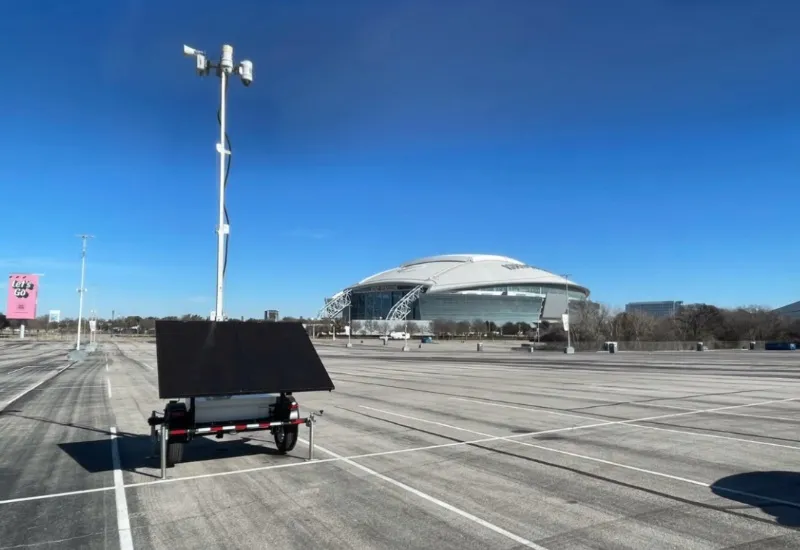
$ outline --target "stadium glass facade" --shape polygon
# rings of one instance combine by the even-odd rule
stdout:
[[[543,303],[546,295],[564,295],[566,289],[556,286],[526,285],[504,286],[478,287],[451,292],[423,294],[412,306],[412,310],[408,317],[409,321],[444,319],[455,321],[472,321],[477,319],[494,322],[501,325],[508,322],[535,322],[540,318]],[[361,320],[378,320],[386,318],[390,310],[413,286],[384,287],[364,288],[353,291],[351,298],[351,311],[352,319]],[[569,290],[569,300],[582,300],[587,297],[583,292]]]

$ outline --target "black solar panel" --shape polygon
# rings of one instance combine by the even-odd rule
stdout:
[[[161,321],[156,321],[156,341],[160,398],[174,398],[262,393],[329,391],[335,387],[303,326],[299,322],[182,321]]]

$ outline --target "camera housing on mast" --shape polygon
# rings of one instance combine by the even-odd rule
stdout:
[[[212,68],[216,69],[216,74],[220,76],[223,72],[227,75],[238,74],[246,87],[249,87],[253,81],[253,63],[249,60],[244,60],[237,64],[234,63],[233,54],[233,47],[229,45],[223,45],[219,63],[210,62],[205,52],[184,44],[183,49],[184,56],[196,58],[196,71],[199,76],[207,76]]]
[[[194,56],[196,60],[196,71],[199,76],[205,76],[209,74],[210,65],[205,52],[198,50],[187,45],[183,45],[183,54],[188,57]]]

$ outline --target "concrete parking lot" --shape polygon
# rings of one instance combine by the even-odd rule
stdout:
[[[289,456],[276,455],[268,431],[197,440],[187,447],[184,462],[168,470],[168,480],[161,480],[146,418],[164,406],[158,395],[155,345],[116,338],[80,363],[67,362],[65,343],[0,342],[0,548],[378,548],[699,549],[800,548],[800,355],[789,352],[731,352],[640,354],[476,353],[473,348],[400,351],[399,346],[323,345],[317,347],[337,388],[331,393],[297,394],[302,412],[325,409],[315,431],[316,460],[307,462],[306,434]]]

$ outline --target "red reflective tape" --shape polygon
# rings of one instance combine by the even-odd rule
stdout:
[[[188,431],[184,429],[176,429],[174,430],[169,430],[169,435],[183,435],[187,434]]]
[[[290,404],[290,409],[296,409],[298,408],[298,404],[296,402],[294,402]]]
[[[239,425],[235,425],[234,428],[237,431],[243,431],[247,429],[247,425],[246,424],[243,424]]]
[[[295,419],[297,420],[292,420],[290,423],[294,425],[304,424],[307,421],[304,419]]]
[[[209,428],[209,431],[214,432],[219,432],[223,430],[223,426],[215,426]]]

